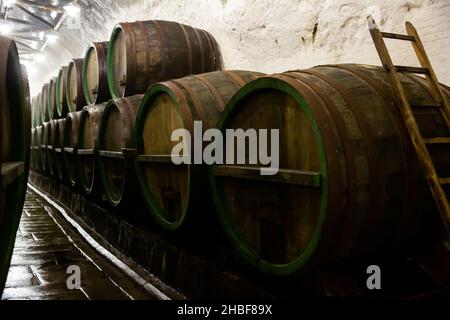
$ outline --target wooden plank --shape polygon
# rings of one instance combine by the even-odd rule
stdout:
[[[145,162],[164,163],[172,163],[171,155],[140,155],[136,157],[136,160],[140,162]]]
[[[132,157],[137,156],[138,152],[137,149],[131,148],[122,148],[122,153],[123,153],[125,157]]]
[[[125,155],[121,152],[113,151],[100,150],[102,151],[99,151],[99,155],[103,157],[110,158],[121,159],[125,159]]]
[[[450,144],[450,137],[435,137],[437,138],[432,138],[424,139],[424,140],[426,144]]]
[[[277,174],[272,176],[262,175],[260,168],[254,167],[226,166],[214,166],[214,174],[218,176],[244,179],[278,183],[298,185],[312,187],[321,187],[321,172],[313,172],[285,169],[279,169]]]
[[[401,72],[407,72],[415,74],[425,74],[425,75],[429,73],[429,70],[426,68],[417,67],[405,66],[395,66],[396,71]]]
[[[78,151],[78,155],[94,155],[94,149],[79,149]]]
[[[24,162],[7,162],[1,164],[1,175],[2,187],[3,189],[10,184],[15,180],[21,175],[24,173]]]
[[[393,33],[385,32],[381,32],[382,36],[385,38],[395,39],[398,40],[415,41],[415,38],[411,36],[407,35]]]
[[[421,108],[428,109],[426,108],[433,109],[433,108],[436,109],[443,108],[443,105],[435,104],[437,105],[411,105],[412,108]]]

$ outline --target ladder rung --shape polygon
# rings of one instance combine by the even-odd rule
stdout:
[[[428,74],[429,72],[430,71],[426,68],[417,67],[403,66],[395,66],[396,70],[399,72],[406,72],[416,74]]]
[[[400,40],[415,41],[415,38],[412,36],[400,34],[391,33],[385,32],[381,32],[382,36],[385,38],[395,39]]]
[[[450,144],[450,137],[435,137],[437,138],[432,138],[424,139],[424,142],[427,144]]]
[[[443,178],[439,179],[439,180],[442,185],[446,185],[450,184],[450,178]]]
[[[443,106],[441,105],[435,104],[437,105],[411,105],[411,107],[416,108],[425,108],[423,109],[430,108],[443,108]]]

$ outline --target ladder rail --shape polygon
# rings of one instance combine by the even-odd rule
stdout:
[[[440,85],[436,74],[429,59],[419,35],[416,29],[410,22],[406,22],[406,28],[408,36],[414,37],[415,41],[411,43],[422,67],[428,69],[429,73],[425,75],[427,79],[431,86],[432,90],[435,94],[433,98],[443,105],[441,112],[447,126],[447,128],[450,132],[450,104]]]
[[[395,91],[397,93],[406,128],[410,136],[425,175],[426,179],[431,191],[448,234],[450,234],[450,205],[442,185],[441,180],[438,176],[427,147],[421,133],[412,110],[401,81],[383,38],[382,34],[373,18],[369,15],[368,20],[370,33],[381,61],[383,67],[389,75]],[[441,93],[440,100],[445,108],[448,103],[443,95],[436,76],[429,63],[428,57],[422,52],[423,46],[419,44],[414,47],[416,51],[420,53],[420,57],[423,68],[428,68],[427,78],[433,87],[438,86],[437,94]],[[409,27],[410,36],[414,37],[416,41],[411,41],[413,45],[419,43],[420,39],[415,37],[416,33]]]

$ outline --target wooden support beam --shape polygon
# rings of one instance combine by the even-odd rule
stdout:
[[[224,166],[214,166],[214,174],[218,176],[244,179],[278,183],[298,185],[312,187],[321,187],[321,172],[314,172],[285,169],[279,169],[277,175],[261,175],[261,170],[257,167]]]

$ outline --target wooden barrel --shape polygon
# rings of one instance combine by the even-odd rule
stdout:
[[[141,154],[136,160],[136,175],[139,181],[141,190],[148,209],[159,224],[166,230],[177,230],[184,222],[186,217],[194,217],[208,205],[204,192],[209,186],[204,167],[185,165],[174,165],[171,159],[172,150],[178,142],[171,142],[171,135],[176,129],[185,128],[193,135],[194,121],[202,121],[202,126],[205,131],[215,126],[222,111],[235,93],[246,83],[255,79],[263,74],[246,71],[219,71],[170,81],[152,86],[145,96],[138,113],[136,124],[136,136],[137,148]]]
[[[43,174],[47,176],[51,176],[51,166],[52,162],[50,154],[48,147],[50,144],[51,127],[51,123],[52,122],[48,121],[43,123],[42,130],[41,150],[41,158]]]
[[[97,158],[99,129],[101,120],[106,104],[107,103],[97,104],[99,105],[86,106],[82,111],[80,118],[78,137],[78,175],[80,179],[80,186],[85,194],[90,195],[94,194],[99,195],[101,192],[101,183],[98,171],[98,165]]]
[[[35,172],[39,172],[40,170],[40,159],[38,143],[39,139],[38,132],[38,127],[37,127],[32,130],[32,170]]]
[[[87,49],[84,60],[83,73],[83,90],[87,103],[93,105],[105,102],[111,99],[111,95],[109,91],[107,76],[107,60],[108,42],[94,42]]]
[[[59,176],[58,171],[56,165],[56,157],[54,148],[56,136],[56,120],[52,120],[50,121],[49,122],[49,130],[45,132],[47,136],[45,139],[46,143],[47,162],[48,172],[50,176],[54,178],[58,178]]]
[[[66,119],[60,119],[56,120],[55,119],[54,136],[53,146],[54,154],[55,168],[57,172],[57,178],[62,182],[66,182],[67,175],[66,174],[67,170],[65,165],[64,156],[64,137],[65,125]]]
[[[78,159],[77,155],[78,143],[78,134],[79,120],[81,115],[81,111],[76,112],[71,112],[67,115],[65,124],[64,133],[64,145],[64,152],[63,154],[67,179],[70,185],[74,187],[79,185],[79,179],[77,173],[77,163]]]
[[[69,112],[81,111],[86,104],[86,100],[84,96],[83,89],[82,79],[83,67],[84,59],[73,59],[68,66],[66,80],[66,98]]]
[[[50,80],[49,85],[49,96],[48,107],[49,117],[51,120],[60,118],[59,117],[58,110],[56,100],[56,88],[57,78],[55,77]]]
[[[388,75],[382,68],[357,65],[336,65],[319,67],[260,78],[243,87],[233,98],[224,112],[218,125],[219,130],[242,128],[279,129],[279,172],[275,175],[261,175],[260,168],[264,165],[218,165],[210,168],[211,192],[224,229],[242,257],[263,272],[279,275],[287,275],[307,268],[352,258],[370,258],[372,263],[380,257],[408,255],[419,247],[439,239],[443,234],[438,213],[422,173],[400,114]],[[426,138],[450,136],[436,102],[430,94],[430,90],[418,76],[400,75],[422,132]],[[441,176],[450,176],[450,154],[442,149],[442,145],[435,145],[438,171]]]
[[[3,290],[13,251],[16,234],[22,211],[26,188],[26,173],[25,163],[28,156],[30,147],[27,143],[26,133],[31,131],[30,125],[27,121],[24,99],[25,95],[21,70],[17,49],[13,40],[0,36],[0,163],[1,167],[0,180],[0,294]]]
[[[113,30],[109,44],[108,53],[108,82],[111,95],[115,98],[145,93],[149,86],[160,81],[184,77],[189,75],[221,70],[223,67],[222,58],[218,44],[212,35],[205,31],[174,22],[153,20],[140,22],[118,24]]]
[[[99,130],[99,168],[102,184],[110,204],[115,207],[126,201],[127,196],[134,196],[136,188],[136,183],[134,179],[134,171],[132,165],[132,161],[126,151],[135,149],[135,144],[133,138],[133,134],[137,110],[144,95],[135,95],[135,96],[113,100],[108,102],[103,113]]]
[[[41,108],[42,98],[42,94],[40,93],[36,96],[35,107],[35,116],[36,122],[35,127],[40,126],[42,125]]]
[[[67,71],[68,66],[62,66],[58,74],[56,84],[56,101],[58,113],[58,117],[64,119],[67,115],[69,111],[67,102],[66,93]]]
[[[36,129],[35,147],[36,163],[36,172],[41,173],[43,173],[43,168],[44,168],[43,164],[42,157],[43,150],[41,150],[41,146],[43,142],[43,126],[38,126],[34,129]]]
[[[49,83],[45,83],[42,89],[41,98],[41,106],[40,104],[41,111],[41,115],[42,123],[47,122],[50,120],[48,109],[49,97],[49,93],[50,85]]]

